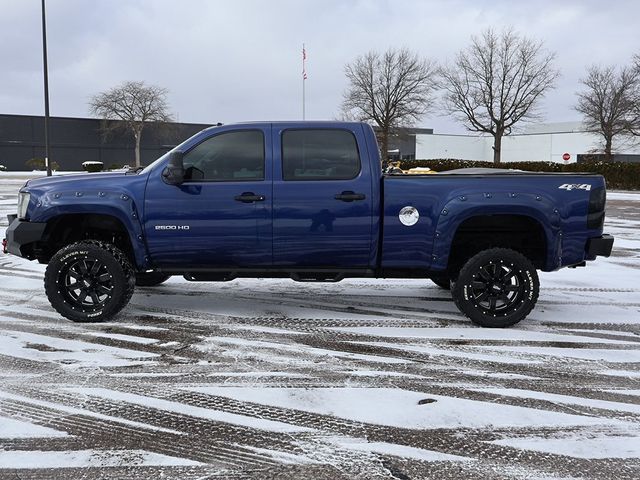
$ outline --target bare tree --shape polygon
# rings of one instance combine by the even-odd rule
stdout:
[[[630,125],[630,133],[636,137],[640,137],[640,85],[637,84],[633,101],[633,114],[635,119]],[[633,58],[633,68],[635,73],[640,77],[640,54],[636,54]]]
[[[407,49],[391,49],[383,54],[373,51],[359,57],[352,63],[345,66],[345,72],[349,85],[343,96],[342,111],[343,118],[373,122],[378,128],[381,142],[382,160],[386,162],[390,135],[396,132],[398,128],[410,126],[421,118],[429,109],[432,99],[432,94],[436,86],[437,66],[433,61],[421,58]]]
[[[465,125],[468,130],[490,134],[494,137],[494,163],[500,164],[502,137],[510,134],[514,125],[520,121],[531,120],[539,117],[537,110],[541,99],[547,91],[553,87],[560,73],[553,66],[555,53],[546,51],[542,43],[519,35],[512,30],[505,30],[499,35],[489,28],[478,37],[472,37],[471,45],[458,53],[452,65],[442,69],[442,75],[446,109]]]
[[[578,95],[578,102],[575,109],[583,115],[585,127],[590,131],[600,134],[604,140],[604,152],[606,161],[612,161],[613,142],[615,137],[628,135],[636,132],[640,123],[640,112],[638,104],[640,100],[640,69],[626,66],[618,69],[612,66],[603,67],[599,66],[592,66],[587,69],[587,76],[580,81],[584,88]]]
[[[117,129],[126,128],[133,134],[135,141],[135,164],[137,168],[141,165],[140,152],[140,146],[143,130],[150,123],[167,122],[171,121],[166,97],[168,90],[157,86],[148,85],[140,81],[130,81],[106,91],[93,96],[89,103],[90,114],[105,120],[102,131],[107,132]]]

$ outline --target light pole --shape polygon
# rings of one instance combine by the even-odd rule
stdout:
[[[45,161],[47,172],[47,176],[52,176],[50,155],[49,136],[49,100],[48,77],[47,54],[46,29],[45,8],[45,0],[41,0],[42,12],[42,29],[43,51],[43,62],[44,84],[44,94],[45,110],[44,125],[45,147]]]

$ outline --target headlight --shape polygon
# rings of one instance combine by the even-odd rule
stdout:
[[[30,198],[30,193],[24,192],[20,192],[18,196],[17,218],[22,219],[26,219],[27,210]]]

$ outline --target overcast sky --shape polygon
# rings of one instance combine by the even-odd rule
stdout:
[[[405,47],[444,63],[469,43],[469,37],[490,26],[499,29],[510,26],[521,33],[544,41],[547,48],[557,53],[557,66],[563,74],[555,90],[546,96],[542,109],[547,123],[580,119],[572,109],[579,80],[587,64],[626,64],[634,53],[640,53],[640,0],[581,1],[464,0],[444,2],[412,0],[264,0],[47,0],[47,13],[51,115],[88,117],[87,102],[91,95],[127,80],[141,80],[168,88],[172,114],[181,121],[207,123],[253,120],[284,120],[301,118],[301,48],[304,41],[307,51],[307,119],[332,119],[337,115],[345,86],[344,65],[368,50],[384,50],[391,47]],[[0,113],[43,114],[40,0],[0,0]],[[419,126],[435,128],[436,133],[461,133],[465,130],[449,117],[436,114],[425,116]]]

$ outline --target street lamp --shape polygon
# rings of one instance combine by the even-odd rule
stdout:
[[[50,155],[49,136],[49,101],[48,78],[47,55],[46,30],[45,7],[45,0],[41,0],[42,16],[42,29],[43,51],[43,62],[44,84],[44,93],[45,111],[44,124],[45,146],[45,161],[47,172],[47,176],[52,176]]]

